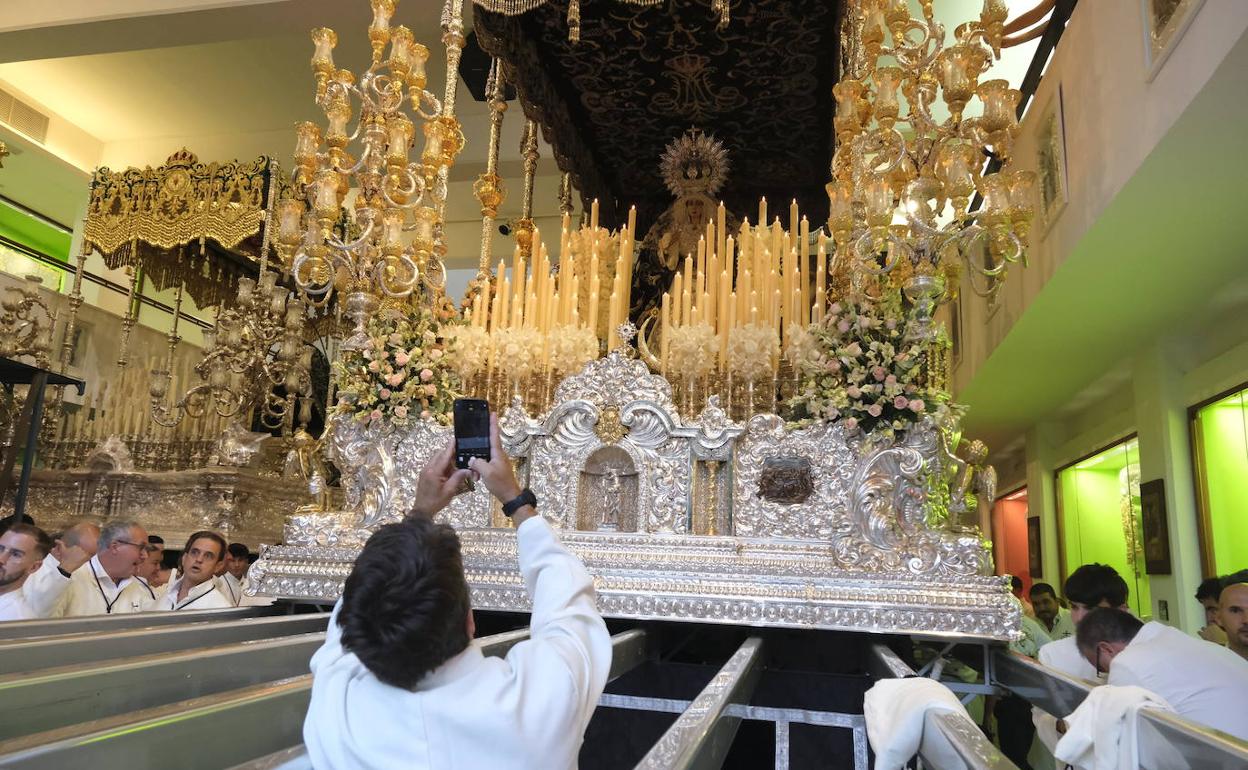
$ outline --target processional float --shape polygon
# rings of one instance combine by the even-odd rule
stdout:
[[[335,367],[336,406],[323,444],[342,474],[343,509],[306,505],[287,519],[283,545],[268,547],[251,571],[253,590],[266,596],[335,601],[361,546],[375,529],[408,513],[422,464],[450,440],[449,404],[459,394],[487,397],[500,408],[504,447],[540,500],[539,509],[593,574],[603,614],[617,617],[1011,639],[1019,632],[1019,610],[992,569],[975,513],[974,490],[992,486],[990,472],[956,456],[961,410],[948,396],[947,341],[931,317],[968,269],[974,286],[990,293],[1025,250],[1034,178],[1027,172],[980,170],[984,150],[1008,159],[1018,94],[1002,81],[977,82],[999,49],[1004,9],[988,2],[981,20],[960,26],[951,46],[928,6],[913,20],[904,4],[861,2],[848,22],[854,53],[835,92],[837,141],[827,227],[812,230],[793,205],[787,229],[761,205],[757,224],[731,222],[723,208],[682,204],[711,198],[727,171],[724,148],[695,130],[673,143],[662,165],[681,212],[645,242],[697,244],[677,265],[659,307],[636,319],[630,298],[639,252],[633,221],[613,233],[597,223],[597,203],[579,228],[564,214],[557,265],[529,218],[537,129],[526,126],[526,206],[510,271],[492,269],[488,234],[504,192],[496,170],[503,69],[495,65],[488,87],[493,118],[490,164],[475,186],[483,214],[482,265],[458,313],[442,293],[446,176],[463,141],[454,112],[454,76],[441,103],[425,89],[425,50],[405,27],[390,28],[393,2],[373,2],[372,63],[359,78],[333,63],[334,32],[314,31],[317,94],[328,128],[304,123],[298,130],[294,195],[279,203],[278,249],[296,284],[312,303],[339,297],[354,326]],[[475,608],[518,611],[529,608],[508,523],[483,489],[461,494],[440,516],[458,529]],[[456,13],[443,16],[449,72],[455,73],[464,33]],[[939,95],[952,117],[938,122],[930,113]],[[963,119],[963,109],[977,95],[983,116]],[[414,161],[408,152],[421,133],[425,148]],[[333,228],[345,209],[350,228]],[[876,66],[887,54],[898,66]]]

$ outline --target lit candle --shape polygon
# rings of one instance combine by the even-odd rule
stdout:
[[[795,197],[791,202],[789,215],[789,233],[794,237],[796,237],[799,231],[799,209]]]
[[[598,228],[599,216],[599,202],[596,197],[592,202],[591,206],[590,227],[591,231],[596,232]]]
[[[760,198],[758,213],[758,222],[760,227],[765,226],[767,222],[767,204],[765,196]]]

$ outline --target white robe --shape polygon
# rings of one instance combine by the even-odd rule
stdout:
[[[61,598],[70,578],[61,573],[59,562],[53,554],[48,553],[39,569],[27,577],[22,589],[25,600],[35,618],[46,618],[50,616]]]
[[[235,607],[228,596],[221,592],[214,580],[210,579],[190,588],[185,599],[179,602],[177,597],[184,577],[167,584],[167,590],[158,596],[149,609],[156,611],[226,609]]]
[[[1192,637],[1175,628],[1156,622],[1149,622],[1143,626],[1132,641],[1110,662],[1107,683],[1112,685],[1141,687],[1157,694],[1170,704],[1181,717],[1228,733],[1242,740],[1248,740],[1248,662],[1226,647]]]
[[[244,597],[244,592],[248,585],[246,575],[241,579],[235,577],[227,571],[218,579],[218,590],[232,601],[233,606],[239,606]]]
[[[435,670],[410,691],[380,683],[353,654],[343,650],[337,619],[341,600],[330,620],[326,642],[312,658],[313,687],[303,734],[313,765],[320,770],[356,770],[434,768],[441,770],[532,768],[551,770],[575,767],[584,732],[606,682],[612,657],[612,642],[596,608],[592,580],[581,563],[560,544],[547,521],[533,516],[517,529],[519,564],[533,607],[530,639],[513,647],[505,658],[485,658],[476,642]]]
[[[28,605],[20,587],[17,589],[0,595],[0,622],[6,621],[25,620],[35,619],[36,617]]]
[[[1088,663],[1079,651],[1074,636],[1068,636],[1042,646],[1039,651],[1039,660],[1041,664],[1087,682],[1092,685],[1100,684],[1094,666]],[[1033,722],[1037,730],[1037,735],[1050,752],[1054,752],[1061,735],[1057,729],[1058,716],[1052,715],[1038,707],[1032,707]],[[1062,719],[1069,715],[1061,714]]]
[[[54,598],[52,609],[45,617],[69,617],[140,612],[149,608],[156,598],[155,591],[140,577],[125,578],[118,585],[107,574],[96,555],[88,563],[74,571],[68,579],[57,569],[50,570],[56,575],[50,584],[49,591]],[[34,574],[43,573],[46,566]]]

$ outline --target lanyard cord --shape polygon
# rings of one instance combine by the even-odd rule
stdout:
[[[176,595],[175,593],[174,610],[180,610],[199,600],[215,589],[211,587],[208,590],[193,598],[188,600],[184,604],[178,605],[176,601]]]
[[[118,585],[118,594],[110,603],[101,585],[99,576],[94,567],[94,563],[88,562],[96,582],[97,588],[105,604],[106,610],[106,614],[111,614],[112,610],[116,603],[120,600],[122,592],[122,588]]]

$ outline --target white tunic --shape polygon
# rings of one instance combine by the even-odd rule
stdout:
[[[218,579],[218,590],[232,601],[233,606],[238,606],[244,597],[243,593],[247,586],[247,579],[245,575],[242,579],[235,578],[232,574],[227,571]]]
[[[149,609],[156,611],[198,610],[233,608],[235,606],[226,595],[219,590],[214,580],[210,579],[190,588],[185,599],[179,602],[178,597],[184,577],[180,577],[177,581],[173,581],[166,585],[167,590],[157,596]]]
[[[25,600],[35,618],[46,618],[50,616],[61,598],[69,579],[61,573],[59,561],[50,553],[45,556],[41,567],[27,578],[21,589]]]
[[[36,617],[29,607],[22,590],[19,588],[0,595],[0,621],[30,620]]]
[[[87,563],[72,573],[68,579],[57,569],[50,570],[55,574],[51,590],[57,594],[54,605],[46,617],[68,617],[139,612],[149,608],[156,598],[155,591],[140,577],[125,578],[116,584],[108,575],[96,555]],[[36,573],[44,572],[46,566]]]
[[[1079,651],[1074,636],[1068,636],[1046,644],[1040,648],[1038,657],[1041,664],[1082,680],[1094,685],[1099,683],[1095,667],[1088,663]],[[1037,730],[1037,735],[1050,752],[1053,752],[1061,736],[1057,729],[1058,717],[1065,718],[1068,714],[1055,716],[1037,707],[1033,707],[1032,712],[1034,724]]]
[[[1109,664],[1108,684],[1139,686],[1160,695],[1184,718],[1226,732],[1243,740],[1248,740],[1248,662],[1225,647],[1189,636],[1179,630],[1157,622],[1149,622],[1143,626],[1133,640]]]
[[[321,770],[357,770],[427,768],[458,770],[537,768],[544,770],[575,767],[583,735],[605,684],[612,656],[610,637],[596,608],[592,580],[580,562],[562,547],[548,523],[536,515],[517,529],[520,568],[533,606],[530,639],[513,647],[505,658],[484,657],[476,641],[422,680],[413,692],[380,683],[354,655],[343,650],[337,618],[341,601],[330,620],[326,642],[312,658],[313,688],[303,733],[313,766]]]

